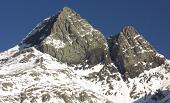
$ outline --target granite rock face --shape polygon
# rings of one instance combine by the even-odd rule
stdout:
[[[22,44],[28,44],[32,46],[36,46],[40,51],[47,53],[58,59],[59,61],[68,63],[69,64],[77,64],[86,63],[90,65],[94,65],[99,63],[102,62],[106,62],[108,61],[106,56],[109,56],[107,45],[107,41],[103,35],[102,33],[95,29],[85,20],[81,18],[79,14],[67,7],[66,7],[56,15],[53,16],[45,20],[34,29],[22,42]]]
[[[139,34],[137,30],[135,30],[132,26],[128,26],[124,28],[123,29],[118,35],[111,37],[108,40],[110,49],[110,53],[113,61],[118,68],[121,74],[122,74],[125,76],[127,76],[133,78],[137,76],[145,70],[147,69],[156,67],[161,65],[164,64],[165,60],[165,58],[157,53],[156,51],[149,42],[148,42]]]
[[[35,27],[22,41],[20,45],[22,48],[23,44],[26,47],[34,46],[39,50],[52,56],[56,58],[60,61],[69,64],[81,64],[85,66],[87,64],[91,66],[101,63],[105,64],[106,66],[112,63],[116,66],[111,69],[107,68],[110,72],[119,70],[123,77],[127,77],[133,78],[137,76],[145,70],[147,69],[156,67],[161,65],[165,63],[165,58],[159,55],[155,49],[132,27],[130,26],[125,27],[118,35],[110,37],[110,39],[106,39],[101,32],[93,28],[86,20],[81,18],[81,16],[74,11],[67,7],[64,8],[57,14],[46,19]]]

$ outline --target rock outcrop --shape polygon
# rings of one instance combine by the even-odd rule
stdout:
[[[111,37],[108,40],[112,59],[115,64],[118,68],[121,74],[133,78],[137,76],[145,70],[147,69],[156,67],[161,65],[164,64],[165,60],[165,58],[164,57],[159,55],[149,42],[147,42],[132,26],[128,26],[124,28],[123,29],[118,35]]]
[[[81,18],[79,14],[67,7],[66,7],[56,15],[53,16],[45,20],[40,24],[22,41],[21,45],[25,44],[29,45],[34,46],[40,50],[41,51],[49,54],[58,59],[59,61],[68,63],[69,64],[79,64],[86,63],[90,65],[94,65],[99,63],[102,62],[108,62],[109,60],[107,56],[109,56],[107,45],[107,41],[103,35],[102,33],[95,29],[85,20]]]
[[[128,76],[132,78],[136,77],[146,69],[153,68],[159,66],[163,64],[166,58],[160,56],[154,48],[132,27],[130,26],[125,27],[118,35],[110,37],[107,41],[101,32],[95,29],[85,20],[81,18],[81,16],[74,11],[67,7],[66,7],[57,14],[46,19],[41,23],[36,26],[28,35],[26,38],[24,38],[20,46],[27,45],[28,47],[33,46],[39,50],[52,56],[56,58],[60,61],[69,64],[80,64],[85,65],[87,64],[91,66],[95,65],[99,63],[103,63],[107,65],[111,63],[115,64],[122,76]],[[116,71],[116,68],[108,69],[109,70]]]

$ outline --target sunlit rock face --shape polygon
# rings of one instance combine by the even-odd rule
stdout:
[[[58,60],[62,62],[66,62],[69,64],[77,64],[86,63],[92,65],[94,65],[101,62],[106,62],[110,61],[105,59],[107,55],[109,57],[107,45],[107,41],[101,32],[100,32],[92,27],[86,20],[81,18],[79,14],[67,7],[66,7],[56,15],[52,16],[45,20],[36,27],[22,42],[22,44],[28,44],[32,46],[36,46],[37,48],[43,52],[47,53],[58,59]]]
[[[136,77],[137,76],[145,70],[148,70],[149,68],[153,68],[161,65],[164,64],[165,60],[165,58],[157,53],[157,52],[148,41],[137,32],[139,31],[135,30],[132,26],[126,26],[128,27],[124,27],[123,29],[118,35],[111,37],[108,40],[110,49],[110,53],[113,61],[119,69],[119,70],[121,73],[131,77],[132,78]]]

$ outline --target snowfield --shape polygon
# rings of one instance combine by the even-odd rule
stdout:
[[[170,83],[170,73],[165,68],[165,64],[159,67],[144,71],[139,77],[132,79],[129,78],[128,80],[124,81],[119,73],[114,74],[120,79],[111,78],[108,83],[107,76],[104,81],[99,81],[99,79],[92,79],[94,78],[88,79],[84,77],[88,77],[91,73],[97,73],[103,68],[104,64],[99,64],[93,67],[88,67],[88,64],[86,70],[80,69],[74,69],[77,67],[81,67],[81,65],[70,66],[66,64],[62,63],[58,61],[54,58],[47,54],[42,53],[33,47],[20,50],[18,46],[11,49],[0,54],[0,103],[43,103],[41,102],[50,103],[134,103],[132,102],[139,103],[169,103],[170,101],[169,95]],[[153,97],[158,90],[165,91],[164,98],[160,100],[158,99],[153,99]],[[167,60],[167,65],[169,65],[170,61]]]

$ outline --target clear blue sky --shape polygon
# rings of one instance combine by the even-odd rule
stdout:
[[[146,39],[150,41],[153,46],[162,54],[169,58],[170,58],[170,0],[0,0],[0,51],[6,50],[8,48],[12,47],[21,41],[22,38],[26,36],[26,34],[34,28],[34,26],[45,18],[56,13],[65,6],[67,6],[73,9],[77,12],[84,18],[88,20],[91,24],[102,32],[105,36],[117,34],[122,28],[127,25],[131,25],[135,27]]]

